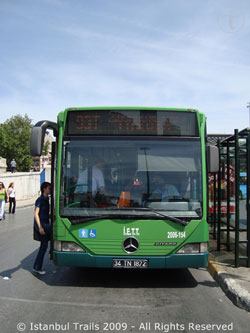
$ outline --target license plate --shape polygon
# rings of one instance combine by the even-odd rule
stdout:
[[[146,259],[113,259],[113,268],[135,268],[139,269],[148,268],[148,260]]]

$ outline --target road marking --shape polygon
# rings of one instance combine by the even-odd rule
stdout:
[[[83,307],[97,307],[104,308],[102,307],[115,308],[151,308],[150,306],[144,305],[129,305],[123,304],[119,305],[115,304],[116,305],[108,304],[103,304],[97,303],[99,304],[87,303],[67,302],[51,301],[41,300],[37,300],[18,298],[14,298],[10,297],[0,296],[0,300],[7,301],[11,301],[29,303],[44,304],[59,305]]]
[[[12,301],[17,302],[42,304],[51,305],[60,305],[67,306],[88,307],[103,308],[105,307],[110,309],[111,308],[117,309],[118,308],[123,309],[121,308],[128,309],[150,309],[155,308],[155,304],[147,305],[143,305],[123,304],[103,304],[97,303],[99,304],[92,303],[88,303],[68,302],[52,301],[40,300],[36,300],[20,298],[16,298],[10,297],[0,296],[0,300],[7,301]],[[169,308],[176,308],[176,307],[180,308],[180,303],[176,304],[165,304],[161,305],[164,307],[166,306]],[[158,308],[162,306],[158,304]]]

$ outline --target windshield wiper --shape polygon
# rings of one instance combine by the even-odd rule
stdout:
[[[115,214],[111,214],[107,215],[108,214],[104,215],[88,217],[77,218],[68,217],[67,215],[67,217],[70,221],[72,225],[75,225],[83,223],[91,222],[100,220],[105,219],[122,219],[127,218],[125,219],[129,218],[127,217],[134,218],[139,216],[131,214],[127,215]]]
[[[164,214],[161,213],[151,207],[135,207],[137,208],[129,207],[119,207],[119,210],[127,210],[144,211],[150,211],[154,213],[159,216],[164,217],[164,220],[169,220],[173,222],[184,226],[188,225],[188,222],[182,220],[178,218]],[[110,210],[114,210],[116,208],[110,207],[109,208]]]
[[[180,225],[185,226],[189,223],[180,219],[169,215],[163,214],[159,212],[151,207],[119,207],[117,210],[117,207],[110,207],[105,209],[109,210],[113,210],[111,211],[118,210],[116,211],[123,210],[148,211],[152,212],[156,215],[160,216],[164,218],[164,220],[169,220]],[[97,216],[78,218],[70,218],[68,217],[73,226],[74,225],[84,223],[91,222],[104,219],[113,219],[115,218],[122,219],[130,217],[131,218],[137,218],[142,216],[134,214],[129,214],[129,216],[125,215],[117,214],[106,214],[104,215]]]
[[[73,217],[73,219],[68,217],[68,218],[70,221],[72,225],[76,225],[77,224],[90,222],[99,220],[104,219],[110,218],[110,215],[102,215],[98,216],[90,217],[85,217],[78,219],[74,219]]]
[[[178,224],[185,226],[188,225],[188,222],[184,221],[180,219],[169,215],[163,214],[154,209],[150,207],[145,207],[147,208],[140,208],[147,211],[148,210],[153,212],[157,215],[162,216],[160,217],[164,217],[164,219],[166,219]]]

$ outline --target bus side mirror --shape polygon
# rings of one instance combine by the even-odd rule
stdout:
[[[46,129],[46,128],[38,126],[39,127],[34,126],[31,131],[30,144],[30,152],[31,156],[41,156],[42,154],[43,145]]]
[[[31,132],[30,143],[30,154],[33,156],[41,156],[42,154],[43,147],[45,134],[47,129],[52,129],[55,136],[58,136],[58,125],[55,123],[50,121],[44,120],[39,122],[32,128]]]
[[[206,147],[207,159],[207,171],[210,172],[218,172],[219,170],[219,152],[218,147],[217,147],[213,145],[208,144]]]

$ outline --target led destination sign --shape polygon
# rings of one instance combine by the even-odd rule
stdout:
[[[68,135],[124,135],[147,136],[198,136],[198,132],[196,112],[174,111],[142,110],[79,110],[75,111],[68,111],[67,128],[66,130]]]

